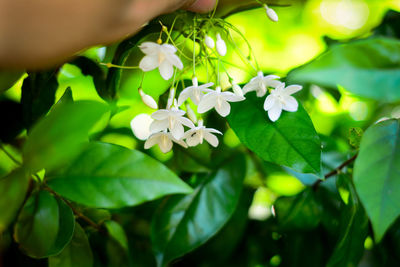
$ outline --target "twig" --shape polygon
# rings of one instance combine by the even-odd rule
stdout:
[[[356,157],[357,159],[358,154],[356,154],[347,160],[343,162],[343,163],[333,170],[325,175],[324,178],[327,179],[340,173],[342,169],[350,164],[355,161]],[[317,189],[319,185],[323,180],[319,180],[315,182],[313,186],[314,190],[316,190]]]
[[[89,218],[83,214],[73,206],[71,202],[64,198],[56,192],[49,187],[48,186],[44,186],[44,190],[46,190],[48,191],[58,198],[65,202],[71,209],[76,216],[84,221],[88,224],[93,227],[99,231],[101,231],[103,230],[101,226],[93,221]]]

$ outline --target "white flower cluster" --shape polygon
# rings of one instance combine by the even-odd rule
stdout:
[[[141,133],[141,137],[145,136],[145,150],[157,144],[165,154],[172,149],[174,142],[185,148],[202,144],[204,140],[215,147],[219,144],[218,138],[213,134],[223,134],[219,131],[205,126],[202,119],[198,120],[196,114],[191,108],[188,102],[189,98],[193,104],[197,106],[197,114],[201,114],[213,109],[222,117],[228,116],[231,109],[230,102],[237,102],[245,100],[244,94],[255,90],[257,97],[263,97],[268,93],[264,103],[264,110],[268,112],[269,119],[274,122],[278,120],[283,110],[291,112],[298,111],[298,102],[292,95],[303,88],[298,85],[291,85],[285,88],[285,83],[278,81],[279,77],[274,75],[265,76],[261,71],[242,88],[229,76],[233,92],[223,90],[219,84],[214,87],[214,83],[210,82],[200,85],[195,74],[195,55],[193,55],[193,74],[192,85],[183,89],[175,99],[175,88],[171,87],[166,109],[159,109],[156,101],[150,96],[144,93],[140,87],[139,93],[144,103],[152,109],[157,109],[151,116],[151,122],[146,123],[148,135]],[[153,70],[158,68],[163,79],[168,80],[174,76],[175,83],[174,67],[180,70],[184,68],[181,60],[175,53],[179,50],[172,44],[161,44],[160,38],[158,43],[150,42],[144,42],[139,47],[145,55],[139,64],[140,69],[145,72]],[[225,56],[227,52],[227,46],[221,35],[216,33],[216,43],[213,38],[204,33],[204,45],[210,49],[216,49],[217,54],[221,57]],[[273,21],[277,21],[278,17],[274,11],[265,5],[268,17]],[[139,132],[134,127],[134,119],[131,123],[134,133]],[[186,107],[186,111],[181,109],[182,104]],[[217,83],[219,83],[219,69],[218,74]]]

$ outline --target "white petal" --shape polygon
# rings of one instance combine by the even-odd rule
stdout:
[[[271,8],[267,8],[266,12],[267,14],[267,15],[271,21],[276,22],[278,21],[278,16],[276,12],[272,9]]]
[[[144,140],[148,139],[151,133],[149,129],[150,125],[153,121],[153,120],[150,115],[146,114],[143,113],[138,115],[134,118],[131,121],[130,125],[133,132],[136,137],[140,140]]]
[[[258,87],[258,82],[252,81],[251,81],[243,87],[243,93],[245,94],[251,91],[256,91]]]
[[[168,127],[168,120],[154,120],[150,125],[149,130],[150,128],[150,132],[155,133],[166,130]]]
[[[282,111],[282,107],[280,103],[278,101],[272,108],[268,110],[268,115],[271,121],[275,122],[275,121],[279,119],[280,116]]]
[[[229,115],[231,108],[230,109],[230,104],[226,101],[222,99],[220,101],[220,105],[216,105],[215,108],[218,113],[223,117],[227,117],[225,116]]]
[[[190,128],[195,128],[195,126],[192,121],[187,118],[183,117],[179,118],[179,121],[184,125]]]
[[[186,142],[188,145],[189,146],[194,147],[192,146],[197,146],[200,142],[200,140],[198,134],[199,133],[194,133],[194,136],[193,137],[191,136],[187,138],[186,137]]]
[[[159,52],[161,46],[159,44],[152,42],[143,42],[139,47],[143,53],[147,54],[148,55],[157,55]]]
[[[215,47],[215,43],[214,41],[210,36],[206,35],[205,38],[205,43],[208,48],[213,49]]]
[[[268,95],[264,103],[264,110],[267,111],[271,109],[274,105],[276,101],[276,99],[273,95],[269,94],[271,95]]]
[[[295,93],[301,90],[302,88],[302,86],[298,85],[291,85],[287,87],[284,90],[286,94],[290,95]]]
[[[211,92],[203,97],[200,102],[198,106],[197,112],[200,113],[204,113],[208,111],[213,108],[216,104],[216,97],[215,93]]]
[[[173,54],[169,54],[168,56],[167,54],[167,58],[170,63],[171,64],[175,66],[179,69],[183,69],[183,64],[179,57],[177,55]]]
[[[151,117],[156,120],[162,120],[167,119],[170,114],[170,111],[169,110],[161,109],[163,110],[154,111],[156,112],[152,113]]]
[[[178,122],[171,128],[170,129],[172,137],[178,140],[182,138],[184,134],[184,127]]]
[[[298,107],[298,103],[296,99],[292,96],[287,96],[286,98],[285,96],[285,101],[283,105],[283,109],[287,111],[293,112],[297,111]]]
[[[204,131],[211,133],[215,133],[223,135],[221,134],[223,133],[218,130],[211,128],[206,128],[206,130]]]
[[[170,44],[162,44],[161,46],[163,51],[169,54],[172,54],[177,52],[177,51],[176,47]]]
[[[224,99],[230,102],[239,102],[244,100],[246,99],[242,96],[239,96],[233,93],[229,92],[224,92],[221,94]]]
[[[171,140],[169,139],[165,139],[164,141],[159,143],[160,150],[164,153],[165,153],[169,152],[172,148],[173,144]]]
[[[157,134],[154,134],[150,136],[146,141],[144,145],[144,148],[147,149],[151,148],[153,146],[159,142],[159,137],[161,137]]]
[[[173,138],[172,140],[176,143],[180,145],[185,148],[187,148],[188,147],[186,143],[181,139],[182,140],[177,140]]]
[[[184,89],[180,94],[178,98],[178,106],[180,106],[185,102],[187,98],[189,98],[190,95],[192,91],[193,87],[188,87]]]
[[[161,75],[164,80],[169,80],[173,75],[173,66],[166,60],[164,61],[163,61],[159,67],[159,71]]]
[[[207,88],[208,88],[214,85],[214,83],[212,82],[208,82],[210,83],[203,84],[199,86],[197,86],[199,89],[203,91],[204,90]]]
[[[217,137],[210,133],[205,132],[204,135],[204,139],[214,147],[217,147],[219,143],[219,142]]]
[[[158,61],[156,56],[146,56],[140,61],[139,66],[139,68],[145,72],[150,71],[158,67]]]

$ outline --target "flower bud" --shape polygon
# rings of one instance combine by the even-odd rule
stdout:
[[[153,109],[158,109],[158,106],[156,101],[149,95],[145,94],[141,88],[138,89],[139,93],[144,104]]]
[[[216,49],[217,51],[220,56],[225,56],[227,52],[227,47],[225,42],[221,37],[219,33],[217,34]]]
[[[196,123],[197,122],[197,118],[194,112],[191,108],[189,104],[186,104],[186,109],[188,118],[194,123]]]
[[[214,41],[210,36],[206,35],[205,38],[205,43],[208,48],[213,49],[215,47],[215,43]]]
[[[266,5],[264,5],[264,7],[266,11],[266,13],[268,17],[271,21],[276,22],[278,21],[278,16],[276,12],[271,8],[270,8]]]
[[[176,88],[172,87],[171,86],[168,99],[167,104],[167,109],[170,109],[172,106],[174,102],[175,93],[175,89]]]
[[[232,89],[234,93],[238,96],[243,97],[243,92],[240,86],[235,83],[237,82],[233,81],[232,82]]]

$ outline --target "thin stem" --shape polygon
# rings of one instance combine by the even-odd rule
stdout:
[[[336,168],[330,172],[326,174],[325,174],[324,178],[327,179],[340,173],[343,168],[349,165],[356,160],[356,159],[358,155],[359,154],[355,154],[355,155],[345,161]],[[314,190],[316,190],[317,189],[319,185],[323,180],[317,180],[313,185]]]
[[[88,224],[93,227],[99,231],[102,231],[102,227],[83,214],[73,206],[71,202],[64,198],[56,192],[49,187],[47,186],[46,186],[42,189],[46,190],[51,193],[58,198],[65,202],[71,209],[75,215],[84,221]]]
[[[196,18],[194,18],[193,33],[193,60],[192,58],[193,62],[193,76],[197,75],[196,74],[195,65],[196,59],[195,61],[196,48],[195,44],[196,46]]]
[[[128,69],[138,69],[141,67],[137,66],[125,66],[117,65],[110,63],[101,63],[101,62],[98,64],[106,66],[108,68],[113,68]]]

